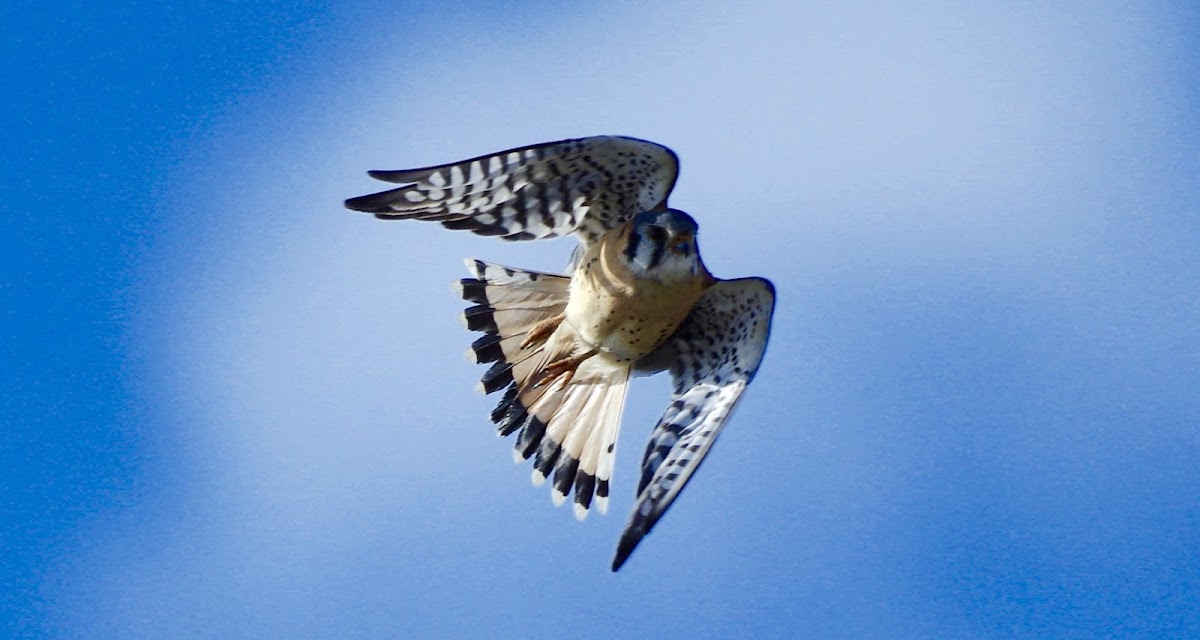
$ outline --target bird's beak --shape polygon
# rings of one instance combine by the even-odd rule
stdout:
[[[668,245],[670,250],[674,253],[682,255],[688,255],[693,237],[691,234],[677,234],[672,237]]]

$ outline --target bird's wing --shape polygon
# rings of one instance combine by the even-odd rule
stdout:
[[[707,290],[673,336],[656,352],[647,356],[648,361],[661,362],[669,358],[674,387],[671,401],[654,430],[644,455],[636,505],[619,542],[612,568],[616,572],[669,507],[703,460],[758,368],[767,345],[774,304],[774,289],[769,281],[758,277],[718,282]]]
[[[405,186],[346,200],[349,209],[373,213],[383,219],[417,219],[441,222],[447,228],[469,230],[479,235],[498,236],[507,240],[529,240],[549,238],[575,233],[585,245],[639,213],[664,207],[678,173],[678,158],[669,148],[650,142],[627,137],[599,136],[527,146],[454,163],[420,169],[392,171],[369,171],[371,177]]]

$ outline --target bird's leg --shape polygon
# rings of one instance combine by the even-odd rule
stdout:
[[[598,349],[593,349],[558,360],[547,365],[543,370],[540,378],[534,386],[539,386],[549,381],[556,381],[561,380],[564,387],[570,383],[579,365],[584,361],[598,353]]]
[[[561,313],[541,321],[534,326],[527,334],[525,338],[521,343],[519,348],[522,349],[545,340],[555,331],[565,318],[565,313]]]

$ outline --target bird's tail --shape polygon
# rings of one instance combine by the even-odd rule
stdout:
[[[462,314],[467,328],[486,334],[474,342],[467,355],[478,363],[494,363],[482,377],[479,387],[484,393],[506,391],[491,417],[503,437],[517,432],[513,455],[517,462],[534,457],[533,483],[538,486],[550,477],[554,502],[561,505],[573,490],[575,517],[584,519],[593,500],[602,513],[606,511],[618,430],[630,369],[592,358],[581,361],[570,378],[546,375],[546,365],[571,356],[574,345],[549,336],[567,307],[570,279],[564,276],[507,267],[471,260],[466,263],[473,276],[457,283],[463,298],[475,304]]]

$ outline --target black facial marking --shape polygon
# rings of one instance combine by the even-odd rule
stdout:
[[[635,261],[638,245],[640,241],[640,237],[635,228],[633,233],[630,232],[624,252],[625,258],[631,263]]]
[[[657,245],[663,244],[667,238],[667,234],[666,230],[659,226],[655,225],[647,225],[644,229],[645,236],[652,242]]]
[[[649,263],[648,268],[652,268],[658,265],[662,260],[666,251],[666,247],[665,243],[661,241],[656,241],[652,246],[652,251]],[[654,227],[652,228],[659,229],[658,227]]]

